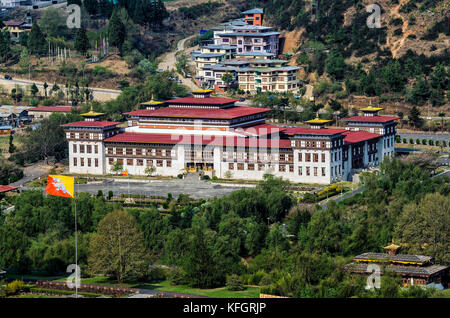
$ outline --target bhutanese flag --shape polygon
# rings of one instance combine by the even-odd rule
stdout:
[[[122,171],[121,175],[124,176],[128,176],[128,170],[123,170],[125,171]]]
[[[71,177],[59,175],[48,175],[47,180],[46,193],[51,195],[65,197],[74,198],[74,177]]]

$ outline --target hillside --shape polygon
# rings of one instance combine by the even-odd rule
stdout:
[[[388,112],[408,114],[412,106],[418,106],[421,112],[436,115],[443,112],[448,114],[450,110],[449,97],[449,57],[448,53],[450,34],[448,11],[449,1],[388,0],[376,1],[381,8],[381,28],[368,28],[366,22],[371,13],[366,11],[366,7],[373,1],[323,1],[301,0],[297,1],[277,0],[257,0],[246,2],[246,8],[256,6],[265,7],[265,24],[274,26],[283,34],[283,53],[294,53],[289,64],[302,66],[305,70],[300,74],[304,80],[315,86],[316,102],[326,104],[333,98],[342,104],[356,107],[363,101],[382,105]]]

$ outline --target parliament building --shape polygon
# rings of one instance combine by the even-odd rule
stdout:
[[[281,127],[266,123],[266,116],[270,109],[234,105],[239,100],[211,96],[211,90],[192,91],[192,96],[169,100],[162,102],[152,101],[142,104],[145,108],[126,113],[129,119],[125,129],[123,123],[101,120],[104,114],[91,111],[82,115],[86,120],[63,125],[69,146],[70,173],[100,175],[113,174],[111,167],[118,161],[130,175],[146,175],[146,167],[154,167],[156,175],[173,176],[186,172],[203,172],[211,177],[256,180],[261,180],[266,172],[293,182],[327,184],[342,180],[352,180],[353,173],[379,165],[383,158],[393,156],[397,117],[378,115],[381,108],[369,107],[362,109],[363,115],[344,118],[346,128],[334,129],[324,127],[329,121],[316,118],[306,122],[310,127]]]

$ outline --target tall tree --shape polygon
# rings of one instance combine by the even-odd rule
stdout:
[[[82,27],[78,29],[75,39],[75,43],[74,46],[77,51],[82,54],[85,55],[90,48],[90,45],[89,40],[86,33],[86,30],[83,25]]]
[[[114,10],[108,25],[108,33],[109,43],[113,46],[117,47],[118,48],[121,53],[122,51],[122,46],[125,41],[126,37],[126,30],[125,26],[122,22],[118,14],[118,10]]]
[[[2,62],[6,61],[7,58],[9,53],[10,53],[10,41],[6,33],[2,31],[0,31],[0,57]]]
[[[37,23],[34,23],[30,32],[30,35],[28,41],[28,48],[32,54],[35,54],[39,56],[43,55],[46,53],[46,49],[47,45],[45,35],[41,30]]]
[[[93,273],[105,274],[116,279],[118,282],[123,283],[125,279],[133,275],[141,275],[145,270],[145,266],[146,252],[144,246],[143,234],[139,231],[137,223],[133,216],[122,210],[118,210],[108,214],[98,225],[97,233],[92,237],[88,262],[90,268]]]

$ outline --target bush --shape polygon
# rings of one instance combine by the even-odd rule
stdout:
[[[442,145],[443,147],[447,147],[447,145],[446,141],[442,141]]]
[[[438,139],[435,143],[436,146],[439,146],[439,141]]]
[[[108,200],[110,200],[113,196],[113,192],[114,191],[110,190],[108,192]]]
[[[168,275],[167,274],[167,270],[163,269],[165,268],[158,267],[154,267],[152,268],[151,268],[148,274],[148,280],[151,281],[159,281],[166,280]]]
[[[16,280],[6,285],[6,294],[9,295],[14,295],[18,294],[18,293],[26,290],[27,288],[24,282],[22,281]]]
[[[416,140],[416,144],[420,144],[420,139],[418,137]]]
[[[203,180],[210,180],[210,177],[208,175],[204,175],[200,178]]]
[[[433,139],[432,141],[431,138],[428,142],[429,145],[432,146],[434,145]]]
[[[169,269],[167,273],[167,278],[169,281],[171,285],[182,285],[187,284],[186,274],[184,270],[178,267],[174,267],[170,269]]]
[[[177,177],[178,179],[182,179],[183,178],[183,174],[178,174]]]
[[[422,139],[422,144],[425,145],[426,145],[427,142],[426,139]]]
[[[413,138],[410,138],[409,141],[410,144],[414,144],[414,142]]]
[[[407,144],[405,143],[407,143],[407,139],[405,138],[403,138],[403,143]]]
[[[235,274],[234,274],[227,276],[226,286],[228,290],[233,291],[240,291],[244,290],[244,286],[239,276]]]

